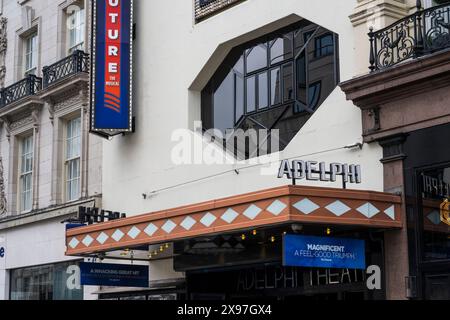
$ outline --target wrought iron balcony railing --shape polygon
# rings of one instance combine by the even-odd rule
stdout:
[[[51,85],[60,81],[72,75],[79,73],[89,73],[89,54],[86,53],[80,50],[75,50],[73,54],[49,66],[43,68],[43,87],[46,88]]]
[[[27,77],[12,85],[7,87],[0,91],[0,108],[17,101],[28,96],[32,96],[39,92],[42,88],[42,79],[34,75],[28,75]]]
[[[417,1],[417,12],[404,18],[385,28],[374,32],[372,28],[369,33],[370,47],[370,68],[371,72],[378,70],[387,68],[409,59],[414,58],[428,54],[450,47],[450,2],[437,6],[426,9],[421,9],[421,1]]]

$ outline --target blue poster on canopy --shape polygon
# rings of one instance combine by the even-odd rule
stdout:
[[[283,266],[290,266],[324,268],[337,268],[362,269],[366,269],[365,254],[365,241],[361,240],[338,238],[310,236],[294,235],[285,235],[283,239]]]

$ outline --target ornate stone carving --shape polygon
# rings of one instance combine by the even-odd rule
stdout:
[[[0,88],[3,88],[4,86],[6,71],[6,65],[5,60],[6,56],[7,44],[7,35],[6,31],[7,25],[7,19],[4,17],[0,17]]]
[[[1,123],[6,132],[6,136],[8,140],[9,141],[10,141],[11,133],[11,126],[10,128],[11,122],[7,116],[4,116],[0,118],[0,125]]]
[[[41,113],[39,108],[34,108],[32,111],[31,116],[33,124],[33,128],[37,131],[39,131],[40,123],[40,113]]]
[[[33,123],[33,118],[30,114],[29,116],[25,117],[11,123],[10,126],[10,130],[13,131],[19,128],[27,125],[31,123]]]
[[[5,194],[5,183],[3,175],[3,168],[2,159],[0,156],[0,216],[5,215],[7,211],[7,200]]]
[[[54,112],[57,112],[73,106],[76,105],[80,105],[81,107],[82,101],[80,95],[76,94],[69,98],[62,101],[60,101],[54,105],[54,109],[53,107]]]
[[[47,106],[49,114],[49,118],[51,122],[52,126],[54,123],[55,106],[55,102],[51,99],[47,101]]]

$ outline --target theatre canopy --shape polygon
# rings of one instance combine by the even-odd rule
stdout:
[[[270,189],[161,211],[73,229],[66,230],[66,256],[81,256],[147,245],[157,244],[209,235],[238,232],[250,229],[268,227],[292,223],[318,224],[330,226],[341,225],[382,229],[401,228],[401,197],[393,194],[369,191],[299,186],[284,186]]]

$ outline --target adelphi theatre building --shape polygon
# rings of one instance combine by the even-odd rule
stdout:
[[[446,299],[450,297],[450,237],[449,214],[450,154],[447,142],[450,132],[448,32],[450,5],[415,1],[398,1],[388,10],[377,1],[329,1],[215,0],[177,1],[172,5],[152,1],[122,0],[117,7],[114,1],[94,1],[91,83],[92,133],[106,137],[103,150],[103,208],[81,207],[66,228],[66,255],[84,259],[80,266],[81,284],[97,286],[98,299],[204,299],[313,300]],[[279,149],[277,161],[248,163],[263,158],[263,142],[258,139],[256,155],[236,147],[231,150],[220,147],[231,137],[223,133],[231,128],[240,131],[277,129]],[[239,160],[232,164],[207,164],[188,151],[199,146],[230,154]],[[117,22],[121,37],[113,37]],[[215,129],[213,137],[204,133]],[[274,154],[271,144],[266,154]],[[262,170],[270,162],[272,170]]]

